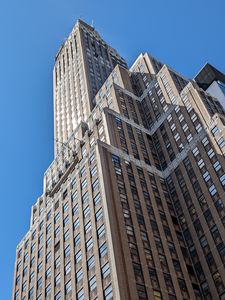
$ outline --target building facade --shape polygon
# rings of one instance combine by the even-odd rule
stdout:
[[[204,65],[204,66],[198,73],[194,78],[198,85],[204,90],[219,100],[224,108],[225,108],[225,75],[208,63]]]
[[[225,112],[220,102],[202,89],[197,83],[184,77],[146,53],[140,55],[130,69],[119,55],[103,41],[93,28],[79,20],[66,42],[57,55],[54,76],[55,159],[45,173],[43,194],[32,208],[29,231],[17,247],[13,288],[13,300],[42,299],[67,300],[89,300],[202,299],[225,299],[225,209],[224,205],[225,173],[224,155],[225,151]]]

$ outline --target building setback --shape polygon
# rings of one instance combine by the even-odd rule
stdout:
[[[196,82],[187,79],[146,53],[139,56],[129,70],[125,61],[114,49],[107,45],[94,29],[79,19],[69,37],[57,54],[54,70],[54,110],[55,158],[45,173],[43,194],[32,208],[30,227],[29,231],[17,247],[12,300],[44,299],[59,300],[89,300],[204,299],[225,299],[225,209],[224,205],[225,171],[224,155],[225,149],[225,112],[220,102],[202,89]]]

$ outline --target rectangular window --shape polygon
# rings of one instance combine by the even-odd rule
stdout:
[[[100,258],[104,257],[107,253],[107,246],[105,242],[104,244],[102,244],[99,248],[99,250]]]
[[[70,262],[66,264],[68,265],[65,266],[65,275],[68,275],[71,271],[71,263]]]
[[[59,272],[59,274],[55,276],[55,286],[59,285],[61,280],[61,275]]]
[[[77,271],[75,277],[76,275],[76,283],[80,282],[81,281],[83,277],[83,273],[82,268],[81,269]]]
[[[110,270],[109,263],[106,263],[101,269],[102,277],[103,279],[107,277],[110,273]]]
[[[88,271],[94,267],[95,263],[95,260],[93,255],[92,257],[90,257],[87,261],[87,269]]]
[[[95,206],[99,203],[101,202],[101,196],[99,192],[94,198],[94,200],[93,198]]]
[[[93,247],[93,242],[92,238],[90,239],[86,242],[86,251],[90,251]]]
[[[99,239],[104,236],[105,232],[105,229],[104,224],[97,229],[97,234]]]
[[[89,221],[84,227],[85,231],[85,235],[86,234],[91,231],[91,227],[92,229],[91,225],[91,221]]]
[[[84,292],[83,287],[79,292],[78,290],[77,296],[77,300],[84,300]]]
[[[64,254],[65,258],[69,256],[70,256],[70,245],[68,245],[64,251]]]
[[[75,262],[78,263],[81,261],[82,257],[82,255],[81,250],[79,251],[75,254]]]
[[[72,289],[72,285],[71,280],[65,284],[65,293],[66,295],[69,294],[69,293]]]
[[[109,286],[104,289],[104,298],[105,300],[109,300],[113,298],[112,285],[110,284]]]
[[[74,239],[74,247],[77,247],[80,242],[80,234],[78,234]]]
[[[92,190],[93,192],[98,189],[99,185],[99,181],[97,178],[92,185]]]
[[[51,284],[50,284],[46,287],[45,292],[45,296],[48,297],[50,295],[51,291]]]
[[[83,217],[86,218],[89,216],[90,212],[90,210],[89,206],[86,206],[83,210]]]
[[[94,290],[97,286],[96,280],[96,276],[92,277],[89,281],[89,286],[90,292]]]
[[[79,219],[80,218],[76,219],[73,225],[75,231],[78,227],[79,229],[80,224],[80,220]]]

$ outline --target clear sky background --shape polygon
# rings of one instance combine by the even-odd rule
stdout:
[[[77,18],[82,18],[90,24],[94,20],[94,25],[107,42],[111,44],[127,61],[130,66],[140,52],[148,51],[153,55],[185,75],[192,78],[207,60],[225,73],[225,0],[190,0],[186,1],[176,0],[116,0],[112,1],[94,0],[0,0],[0,146],[0,186],[0,300],[10,300],[13,280],[13,272],[16,246],[28,230],[31,206],[42,193],[43,174],[53,159],[53,139],[52,74],[55,53],[70,31]]]

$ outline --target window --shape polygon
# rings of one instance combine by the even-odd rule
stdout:
[[[34,293],[34,288],[33,287],[29,290],[28,299],[31,299],[33,297]]]
[[[27,287],[27,282],[25,281],[22,285],[22,291],[26,291]]]
[[[38,263],[37,269],[38,273],[40,273],[42,269],[42,263],[40,263],[39,265]]]
[[[63,212],[65,213],[68,209],[69,205],[68,202],[64,204],[63,207]]]
[[[207,240],[205,236],[202,236],[199,241],[200,241],[200,243],[203,248],[207,246],[208,244]]]
[[[22,264],[21,261],[17,264],[17,271],[19,271],[21,267]]]
[[[211,196],[214,196],[217,192],[215,185],[211,185],[209,188],[209,193],[210,191]]]
[[[78,213],[78,204],[76,204],[73,209],[73,214],[75,217]]]
[[[211,158],[215,155],[215,153],[212,148],[207,152],[207,153],[210,159]]]
[[[221,165],[218,160],[213,164],[214,169],[217,171],[219,171],[221,169]]]
[[[60,227],[58,226],[55,230],[54,232],[55,238],[58,238],[60,233]]]
[[[70,237],[70,233],[68,229],[64,234],[64,242],[68,240]]]
[[[93,192],[98,189],[99,185],[99,181],[97,178],[92,185],[92,190]]]
[[[55,286],[59,285],[61,280],[61,276],[60,272],[57,276],[56,274],[55,281]]]
[[[100,246],[99,250],[100,258],[104,257],[106,255],[107,251],[107,246],[105,242],[104,244]]]
[[[99,192],[94,198],[93,201],[94,199],[94,204],[96,205],[101,202],[101,197]]]
[[[69,256],[70,256],[70,245],[68,245],[64,251],[64,254],[65,258]]]
[[[76,190],[72,195],[71,198],[72,198],[72,202],[75,203],[77,201],[78,193]]]
[[[100,220],[103,216],[103,212],[102,208],[98,210],[95,215],[96,218],[96,222]]]
[[[19,295],[19,291],[18,289],[15,293],[15,299],[18,299]]]
[[[203,175],[203,177],[205,181],[205,182],[209,181],[210,177],[211,178],[209,173],[207,170]]]
[[[219,129],[215,126],[211,131],[214,136],[219,132]]]
[[[50,220],[51,215],[51,211],[48,211],[47,216],[47,221]]]
[[[90,291],[93,291],[96,287],[97,286],[96,281],[96,276],[92,277],[89,281],[89,287]]]
[[[75,230],[80,226],[80,222],[79,218],[77,219],[76,219],[73,226],[74,226],[74,230]]]
[[[34,253],[35,248],[35,244],[36,243],[32,244],[31,249],[31,253]],[[41,234],[41,236],[39,238],[39,244],[41,242],[43,238],[43,234]]]
[[[65,284],[65,294],[67,295],[72,289],[72,285],[71,280]]]
[[[49,267],[46,271],[45,273],[46,279],[50,277],[51,275],[51,267]]]
[[[71,188],[73,189],[76,184],[76,178],[74,178],[71,182]]]
[[[63,192],[63,199],[65,199],[67,195],[68,192],[67,189]]]
[[[46,263],[49,263],[51,260],[51,252],[49,252],[46,256]]]
[[[189,134],[187,137],[188,142],[191,142],[192,138],[193,140],[192,134]]]
[[[82,255],[81,250],[79,251],[75,254],[75,262],[78,263],[81,261],[82,257]]]
[[[95,165],[91,170],[91,177],[94,177],[97,173],[97,166]]]
[[[31,272],[30,277],[30,282],[34,279],[35,273],[33,272],[35,271]]]
[[[192,151],[193,155],[196,156],[199,154],[199,150],[198,147],[195,147]]]
[[[24,256],[24,260],[23,258],[24,262],[28,260],[28,254],[27,252]]]
[[[84,218],[87,218],[89,216],[90,212],[90,209],[88,205],[87,207],[83,209],[83,214]]]
[[[71,263],[70,262],[66,264],[68,265],[65,266],[65,275],[68,275],[71,271]]]
[[[82,197],[82,203],[84,204],[88,202],[88,191],[86,192],[85,193]]]
[[[110,284],[109,286],[104,289],[104,298],[105,300],[109,300],[113,298],[112,285]]]
[[[88,271],[94,267],[95,263],[94,256],[90,257],[87,261],[87,267]]]
[[[51,291],[51,284],[50,284],[46,287],[45,292],[45,296],[48,297],[50,295]]]
[[[105,264],[101,269],[102,277],[105,278],[110,274],[110,270],[109,263]]]
[[[23,277],[25,277],[28,271],[28,268],[26,266],[23,270]]]
[[[200,169],[204,168],[202,167],[205,166],[205,164],[203,160],[204,159],[200,159],[198,162],[198,165]]]
[[[80,171],[80,177],[84,176],[86,173],[86,166],[83,166]]]
[[[42,277],[40,277],[37,281],[37,289],[41,289],[42,287]]]
[[[55,268],[56,268],[60,267],[60,256],[58,256],[55,260]]]
[[[225,142],[224,137],[223,139],[222,137],[218,139],[217,142],[219,146],[221,149],[225,146]]]
[[[29,243],[28,239],[25,243],[25,249],[27,249],[29,244]]]
[[[85,189],[87,186],[87,179],[84,179],[81,184],[81,190]]]
[[[85,232],[86,234],[91,231],[91,227],[92,229],[91,225],[91,221],[90,221],[84,226]]]
[[[60,292],[56,294],[54,298],[54,300],[61,300],[61,293]]]
[[[104,224],[98,228],[97,233],[99,240],[103,235],[104,237],[105,231],[105,229]]]
[[[56,253],[60,248],[60,241],[59,241],[55,244],[54,249],[55,255]]]
[[[50,233],[51,228],[51,224],[50,222],[47,226],[46,230],[46,234]]]
[[[86,242],[86,251],[90,251],[93,247],[93,242],[92,238],[90,239]]]
[[[74,239],[74,247],[77,247],[80,242],[80,234],[78,234]]]
[[[18,285],[20,281],[20,276],[19,274],[16,278],[15,284]]]
[[[79,283],[81,281],[83,277],[83,273],[82,268],[76,272],[76,282]]]
[[[58,213],[55,215],[54,222],[57,223],[59,221],[60,217],[60,213]]]
[[[77,300],[84,300],[84,291],[82,288],[79,292],[78,290],[77,296]]]
[[[46,247],[49,247],[51,243],[51,237],[49,237],[46,242]]]
[[[220,181],[223,186],[225,185],[225,174],[224,174],[220,177]]]

